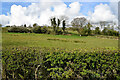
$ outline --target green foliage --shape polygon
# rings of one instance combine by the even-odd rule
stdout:
[[[34,22],[33,27],[37,27],[37,23],[35,23]]]
[[[103,35],[114,36],[119,36],[119,32],[114,30],[115,29],[110,29],[106,27],[102,30]]]
[[[38,65],[41,65],[42,67],[42,56],[43,56],[40,52],[35,49],[31,48],[27,49],[28,48],[22,49],[16,48],[13,48],[9,49],[3,49],[2,56],[2,60],[3,68],[2,73],[3,71],[2,76],[3,74],[2,78],[6,80],[8,79],[9,80],[16,80],[20,79],[22,80],[33,79],[31,80],[35,79],[35,72]],[[38,75],[40,76],[43,74]]]
[[[56,22],[56,18],[55,17],[51,19],[51,26],[53,26],[53,31],[56,32],[56,28],[57,24]],[[58,25],[59,25],[59,24],[58,23]]]
[[[60,29],[56,31],[56,35],[60,35],[63,34],[62,29],[61,31]]]
[[[71,22],[72,28],[73,26],[80,35],[81,35],[85,24],[86,24],[87,20],[85,17],[80,17],[82,18],[74,18]]]
[[[13,79],[16,80],[21,79],[19,80],[33,79],[31,80],[40,79],[46,79],[50,80],[53,79],[72,79],[95,80],[106,79],[119,80],[120,78],[120,52],[118,51],[104,51],[106,50],[100,51],[95,51],[91,52],[76,50],[68,50],[58,49],[36,48],[3,48],[2,55],[2,62],[3,66],[2,73],[2,78],[6,80],[6,79],[13,80]]]
[[[101,34],[99,27],[96,27],[95,30],[95,34]]]
[[[42,26],[38,26],[33,28],[33,33],[47,33],[48,32],[49,34],[48,29],[46,26],[44,26],[40,27]]]
[[[119,79],[120,75],[120,70],[119,66],[120,67],[119,63],[120,59],[120,53],[118,52],[93,52],[85,53],[76,51],[72,52],[66,52],[62,51],[60,52],[48,53],[48,55],[46,55],[44,61],[45,59],[44,63],[46,68],[49,73],[49,75],[48,75],[50,79],[76,79],[91,80],[98,79],[96,80],[103,79]]]
[[[65,20],[63,20],[62,25],[64,26],[62,28],[63,32],[61,30],[59,27],[61,23],[60,19],[57,19],[57,23],[56,21],[56,17],[55,17],[51,19],[51,26],[53,27],[53,31],[52,34],[54,34],[59,35],[63,33],[64,32],[65,34]]]
[[[41,26],[38,26],[36,27],[33,28],[33,33],[41,33]]]
[[[63,26],[62,29],[65,34],[65,27],[66,29],[65,24],[66,26],[65,20],[63,20],[62,25]]]
[[[8,30],[8,32],[21,33],[27,33],[32,31],[25,27],[20,27],[12,26],[14,27],[10,27]]]
[[[41,29],[41,33],[47,33],[48,29],[46,26],[43,26]]]

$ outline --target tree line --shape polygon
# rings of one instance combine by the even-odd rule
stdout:
[[[59,35],[62,34],[69,34],[69,30],[76,31],[78,32],[78,35],[83,36],[99,35],[105,35],[114,36],[118,36],[119,34],[119,32],[114,29],[114,27],[115,23],[104,21],[100,21],[99,23],[100,27],[96,26],[95,29],[91,29],[94,28],[93,24],[84,17],[82,17],[78,18],[78,17],[73,19],[71,22],[70,26],[71,25],[72,26],[66,27],[68,25],[67,23],[68,17],[64,16],[60,17],[62,18],[58,18],[54,17],[50,18],[51,26],[40,26],[36,23],[33,24],[33,28],[32,26],[26,26],[26,24],[21,26],[14,26],[16,25],[10,26],[5,26],[7,27],[11,27],[8,30],[8,32],[12,32],[25,33],[43,33]],[[112,23],[112,27],[110,24],[108,23]]]

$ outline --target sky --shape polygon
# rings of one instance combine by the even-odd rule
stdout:
[[[2,2],[2,6],[0,3],[2,10],[2,11],[0,15],[0,24],[5,25],[18,25],[18,26],[26,24],[28,25],[26,26],[30,25],[34,25],[32,24],[36,23],[42,26],[43,25],[50,25],[50,18],[54,16],[58,18],[60,18],[62,16],[67,16],[69,19],[68,23],[70,23],[74,18],[79,17],[84,17],[88,20],[92,22],[107,21],[112,21],[116,22],[117,20],[117,2],[110,2],[112,1],[106,2],[64,2],[60,0],[58,1],[60,2],[44,2],[40,1],[42,2],[35,2],[36,3],[28,2]]]

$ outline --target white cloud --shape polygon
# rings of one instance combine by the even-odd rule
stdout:
[[[80,7],[83,5],[78,3],[80,2],[75,2],[73,3],[72,3],[69,5],[70,9],[69,7],[68,12],[71,16],[78,15],[79,15],[80,9]]]
[[[79,14],[80,9],[81,5],[79,2],[74,2],[69,5],[69,7],[67,7],[67,5],[63,2],[57,2],[59,3],[53,2],[45,2],[41,0],[41,2],[39,3],[33,3],[27,7],[23,7],[20,5],[16,6],[18,5],[12,5],[11,8],[11,15],[4,16],[6,15],[3,16],[7,18],[9,17],[10,18],[5,20],[9,20],[7,22],[9,21],[9,25],[20,25],[25,24],[30,25],[31,23],[31,25],[35,23],[38,23],[39,25],[43,25],[45,24],[50,25],[50,20],[49,20],[51,16],[55,16],[59,17],[60,16],[65,15],[71,18],[70,19],[72,19],[72,17],[78,16]],[[3,17],[0,17],[0,19],[3,19]],[[51,9],[52,8],[54,9]]]
[[[101,4],[96,6],[94,12],[89,12],[89,15],[87,16],[85,16],[81,13],[80,12],[82,4],[81,4],[78,2],[72,2],[69,6],[68,8],[67,5],[63,2],[60,0],[56,0],[60,2],[45,2],[49,0],[47,0],[43,1],[45,0],[39,0],[42,2],[38,3],[33,3],[27,7],[23,7],[20,5],[16,6],[18,5],[12,5],[11,8],[11,14],[6,16],[4,15],[0,15],[0,20],[2,20],[2,24],[5,25],[5,24],[14,25],[20,25],[24,24],[31,25],[35,23],[38,23],[40,25],[46,25],[44,24],[50,25],[50,20],[49,20],[51,16],[55,16],[58,17],[64,15],[68,16],[69,18],[69,22],[71,22],[71,20],[75,17],[86,17],[86,18],[91,20],[95,22],[98,22],[103,20],[108,21],[115,20],[117,19],[115,14],[111,11],[114,11],[110,8],[114,7],[112,4],[112,7],[106,4]]]
[[[116,20],[116,17],[112,12],[110,8],[107,4],[99,4],[101,5],[97,5],[95,8],[94,12],[93,13],[89,13],[90,19],[92,22],[106,21],[112,21]]]
[[[9,16],[1,15],[0,16],[0,24],[4,25],[9,24],[10,18]]]

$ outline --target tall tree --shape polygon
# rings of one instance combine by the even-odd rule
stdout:
[[[62,29],[65,34],[65,30],[66,26],[65,28],[66,24],[65,20],[63,20],[62,25],[63,26]]]
[[[91,28],[92,26],[90,22],[88,22],[87,27],[88,31],[88,35],[91,35]]]
[[[57,32],[59,29],[60,23],[61,23],[60,19],[58,19],[57,24]]]
[[[59,29],[60,23],[61,23],[60,19],[57,19],[58,18],[54,17],[50,19],[51,21],[51,25],[53,28],[53,30],[56,34]],[[58,20],[56,22],[56,19]]]
[[[95,30],[95,34],[100,34],[100,30],[99,27],[96,27]]]
[[[57,26],[56,22],[56,18],[54,17],[53,17],[49,20],[51,20],[51,25],[53,28],[54,33],[56,30],[56,26]]]
[[[77,32],[81,35],[81,31],[82,32],[81,30],[83,30],[83,28],[87,21],[87,19],[83,17],[79,18],[74,18],[71,23],[74,28],[76,28]]]

